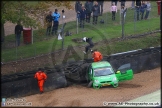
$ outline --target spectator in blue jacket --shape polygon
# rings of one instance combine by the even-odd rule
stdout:
[[[147,5],[146,6],[144,2],[142,2],[142,4],[140,8],[141,20],[143,20],[144,13]]]
[[[52,31],[52,35],[57,35],[58,25],[59,27],[59,22],[60,14],[59,14],[57,9],[54,10],[56,11],[52,14],[53,20],[53,26]]]
[[[82,10],[80,12],[80,27],[84,28],[84,23],[86,16],[86,11],[84,7],[85,6],[82,6]]]

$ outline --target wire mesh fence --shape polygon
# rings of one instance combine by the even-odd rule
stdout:
[[[29,38],[27,39],[24,37],[28,37],[24,34],[22,34],[20,40],[21,41],[20,46],[16,46],[16,42],[15,35],[10,35],[5,37],[5,39],[1,44],[1,64],[13,61],[25,60],[27,58],[33,58],[44,54],[48,54],[54,51],[66,48],[70,45],[76,46],[77,45],[82,45],[85,43],[73,43],[71,40],[74,38],[82,38],[86,36],[93,37],[94,37],[94,42],[100,41],[104,39],[116,38],[119,37],[130,36],[138,34],[142,34],[148,32],[158,30],[160,30],[160,17],[158,14],[158,7],[156,1],[150,1],[151,6],[151,10],[149,12],[148,18],[144,17],[147,16],[147,9],[145,8],[143,13],[136,7],[132,8],[132,1],[127,1],[126,0],[124,9],[126,9],[126,12],[122,14],[123,10],[121,7],[121,2],[117,2],[117,5],[118,9],[116,14],[115,15],[115,20],[112,20],[112,14],[110,10],[112,1],[105,1],[104,6],[103,4],[104,9],[109,8],[110,9],[104,10],[102,16],[98,16],[97,24],[95,26],[93,23],[93,11],[91,14],[91,18],[90,23],[89,23],[85,21],[84,24],[84,28],[80,27],[80,23],[77,18],[76,15],[71,18],[76,20],[68,22],[67,19],[66,21],[68,15],[65,10],[65,14],[60,13],[60,16],[61,15],[59,24],[58,31],[61,30],[62,28],[62,24],[66,22],[66,26],[64,28],[64,33],[60,35],[64,38],[62,40],[58,40],[58,36],[60,33],[58,32],[57,35],[51,35],[47,36],[46,33],[46,27],[43,28],[38,30],[31,30],[29,34]],[[84,0],[84,2],[82,0],[83,6],[85,2]],[[28,41],[27,43],[24,41]],[[60,55],[61,56],[64,54]]]

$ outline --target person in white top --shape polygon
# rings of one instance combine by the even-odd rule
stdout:
[[[145,20],[148,19],[149,14],[151,10],[151,5],[150,1],[147,1],[146,4],[146,9]]]
[[[112,18],[113,22],[115,19],[115,15],[117,12],[117,5],[116,7],[115,3],[113,3],[110,10],[111,10],[112,14]]]

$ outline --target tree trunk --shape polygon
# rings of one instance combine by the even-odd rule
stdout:
[[[4,25],[1,21],[1,42],[4,42],[5,36]]]

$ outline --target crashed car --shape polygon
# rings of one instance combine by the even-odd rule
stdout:
[[[118,83],[122,81],[131,80],[133,79],[133,71],[130,67],[130,63],[126,64],[123,65],[118,68],[116,72],[114,70],[111,65],[108,61],[101,61],[99,62],[95,62],[91,63],[91,64],[88,68],[88,80],[89,82],[88,87],[91,87],[99,89],[100,88],[106,86],[112,85],[114,87],[118,87]]]

